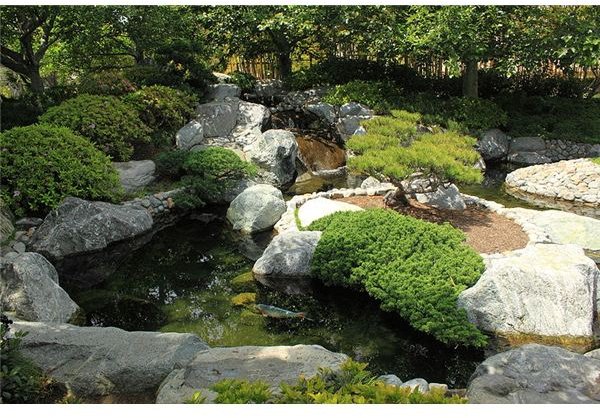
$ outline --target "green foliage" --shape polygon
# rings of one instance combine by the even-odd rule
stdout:
[[[176,131],[188,122],[193,113],[197,99],[195,95],[187,93],[183,91],[164,86],[156,85],[142,88],[135,92],[129,94],[123,98],[123,101],[138,110],[141,120],[154,131],[154,136],[160,143],[160,139],[166,139],[169,145],[173,142]]]
[[[17,214],[22,215],[31,213],[41,215],[54,208],[67,196],[75,196],[87,199],[100,200],[117,200],[120,193],[120,186],[117,172],[113,168],[109,158],[93,146],[87,139],[75,134],[67,128],[41,124],[24,127],[14,128],[0,134],[0,165],[2,169],[1,185],[10,197],[10,205]]]
[[[528,97],[520,95],[508,95],[497,98],[497,102],[509,113],[508,132],[512,137],[529,136],[540,136],[547,139],[560,139],[569,141],[586,142],[594,144],[600,143],[600,99],[596,98],[588,99],[573,99],[557,97]]]
[[[215,384],[211,389],[218,393],[215,403],[229,403],[246,404],[250,403],[303,404],[429,404],[437,403],[446,404],[466,403],[466,399],[455,396],[447,397],[442,389],[434,389],[426,393],[421,393],[417,390],[412,393],[410,388],[388,385],[381,381],[376,380],[372,373],[366,370],[367,364],[348,360],[341,365],[340,370],[334,371],[322,367],[315,376],[308,378],[301,376],[295,384],[288,384],[282,383],[278,394],[273,393],[268,384],[260,380],[251,382],[239,379],[226,379]],[[198,403],[192,400],[203,396],[198,392],[188,403]]]
[[[391,116],[376,117],[363,123],[368,133],[351,137],[345,145],[357,155],[349,159],[348,166],[353,169],[377,177],[385,177],[396,183],[417,171],[443,179],[468,183],[480,182],[482,178],[480,171],[473,167],[480,157],[473,147],[476,141],[473,137],[465,136],[452,131],[418,134],[415,125],[416,121],[421,119],[421,115],[403,111],[392,110]]]
[[[317,246],[311,265],[313,273],[327,284],[353,287],[366,290],[370,295],[381,302],[382,309],[395,312],[404,318],[415,328],[432,335],[443,343],[483,346],[487,339],[467,320],[466,311],[457,308],[456,303],[459,293],[477,282],[484,269],[481,257],[464,243],[464,234],[448,224],[439,225],[404,216],[390,210],[374,209],[357,212],[341,212],[319,219],[309,226],[309,230],[322,230],[323,234]]]
[[[173,180],[179,180],[184,174],[183,165],[190,152],[188,151],[177,149],[160,153],[156,158],[155,163],[156,161],[157,174],[161,177]]]
[[[165,68],[157,65],[137,65],[124,69],[124,73],[127,79],[128,79],[138,87],[142,87],[156,85],[161,85],[170,86],[177,85],[179,80],[174,74],[167,72]]]
[[[182,185],[187,189],[175,197],[176,205],[185,208],[194,208],[203,206],[207,203],[220,201],[223,193],[235,185],[236,181],[256,174],[256,167],[248,162],[242,161],[234,151],[220,147],[208,147],[196,152],[189,152],[183,164],[183,170]]]
[[[398,99],[399,95],[398,90],[395,86],[388,82],[352,81],[346,84],[337,86],[330,90],[323,99],[326,102],[335,105],[342,105],[349,102],[357,102],[365,105],[372,109],[377,113],[387,113]]]
[[[150,130],[141,120],[136,110],[115,97],[82,94],[59,105],[52,107],[39,118],[40,122],[69,128],[75,132],[89,139],[101,150],[118,161],[126,161],[132,156],[134,144],[148,142]]]
[[[243,93],[248,93],[252,91],[256,85],[257,79],[251,74],[239,71],[236,71],[230,74],[231,78],[230,82],[237,85],[241,88]]]
[[[96,95],[111,95],[120,96],[135,91],[135,85],[129,80],[125,76],[122,71],[110,70],[103,70],[105,71],[93,72],[84,74],[80,77],[81,79],[78,89],[80,93]]]

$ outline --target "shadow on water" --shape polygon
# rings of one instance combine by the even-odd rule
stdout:
[[[404,379],[419,377],[464,388],[470,375],[483,357],[483,353],[445,346],[414,330],[396,315],[382,312],[376,303],[366,295],[345,289],[327,287],[313,282],[311,291],[302,295],[290,296],[264,286],[254,280],[250,271],[253,263],[245,254],[255,258],[270,241],[270,233],[242,239],[221,220],[205,223],[187,220],[157,233],[146,246],[132,253],[106,281],[94,288],[77,293],[72,296],[87,313],[88,325],[115,326],[130,330],[153,330],[195,333],[212,346],[318,344],[333,351],[341,351],[358,360],[368,362],[375,373],[393,373]],[[295,311],[304,311],[310,320],[265,318],[256,312],[253,302],[272,305]]]

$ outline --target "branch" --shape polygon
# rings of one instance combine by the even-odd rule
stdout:
[[[3,45],[0,45],[0,52],[1,64],[14,71],[18,73],[23,75],[27,75],[27,68],[21,55],[16,52],[11,50]]]

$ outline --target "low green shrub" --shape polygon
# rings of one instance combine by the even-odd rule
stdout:
[[[101,150],[118,161],[127,161],[133,153],[134,144],[149,142],[151,130],[141,121],[137,111],[129,105],[122,102],[118,97],[82,94],[59,105],[52,107],[39,118],[40,122],[69,128],[73,131],[89,139]]]
[[[20,216],[27,214],[45,215],[47,211],[58,206],[65,197],[72,196],[96,200],[117,200],[120,195],[119,178],[108,157],[94,147],[90,141],[74,133],[67,128],[41,124],[15,128],[0,134],[0,165],[2,169],[1,186],[9,198],[9,203],[14,212]]]
[[[124,69],[124,76],[139,88],[147,86],[157,85],[174,86],[179,84],[180,82],[179,78],[175,75],[167,72],[164,67],[156,65],[135,65],[135,66]]]
[[[381,303],[382,310],[397,312],[415,328],[431,335],[443,343],[482,347],[487,340],[468,319],[465,310],[457,308],[457,298],[460,292],[476,283],[485,268],[481,257],[464,243],[465,235],[448,224],[438,225],[401,215],[391,210],[371,209],[358,212],[339,212],[320,219],[311,224],[308,229],[324,231],[318,244],[311,265],[312,272],[326,284],[352,287],[365,290]]]
[[[142,88],[125,96],[123,101],[138,110],[141,120],[154,131],[153,134],[156,142],[168,142],[169,146],[173,142],[176,131],[186,124],[192,116],[197,100],[196,96],[180,90],[169,87],[157,85]]]
[[[159,177],[174,180],[179,180],[184,174],[184,170],[183,166],[189,154],[189,151],[177,149],[163,152],[158,155],[155,160],[157,173]]]
[[[315,376],[308,378],[301,376],[295,384],[281,384],[279,393],[274,393],[266,382],[260,381],[249,381],[238,379],[224,379],[210,388],[218,394],[214,403],[259,404],[267,403],[274,404],[450,404],[466,403],[466,399],[455,395],[447,397],[442,389],[433,389],[423,394],[417,390],[412,392],[410,388],[385,384],[366,370],[367,364],[346,360],[337,372],[323,367]],[[187,403],[201,403],[205,400],[200,393],[196,393]]]
[[[135,84],[125,77],[122,71],[112,70],[106,70],[102,71],[83,74],[79,83],[78,90],[80,94],[105,95],[111,95],[120,96],[135,91]]]
[[[399,91],[392,83],[383,82],[353,81],[346,84],[336,86],[329,91],[323,99],[324,101],[333,105],[342,105],[349,102],[356,102],[367,106],[380,114],[387,113],[398,100],[400,96]]]
[[[221,201],[223,193],[235,185],[237,181],[256,174],[256,167],[250,163],[241,160],[234,151],[220,147],[208,147],[199,151],[189,152],[183,164],[184,175],[181,179],[182,186],[186,188],[185,192],[179,193],[174,199],[177,205],[184,208],[195,208],[204,206],[208,203]]]
[[[257,80],[258,79],[251,74],[239,71],[236,71],[230,74],[231,79],[230,82],[237,85],[242,89],[242,93],[249,93],[254,90]]]

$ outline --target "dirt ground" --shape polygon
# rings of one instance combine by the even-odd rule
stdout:
[[[411,200],[410,206],[396,208],[400,213],[424,220],[437,223],[448,222],[455,227],[462,230],[467,236],[467,244],[480,253],[494,253],[508,251],[523,248],[528,244],[528,237],[518,224],[503,216],[490,211],[469,206],[466,210],[462,211],[443,210],[430,207]],[[382,208],[386,207],[382,196],[352,196],[341,200],[365,208]]]

